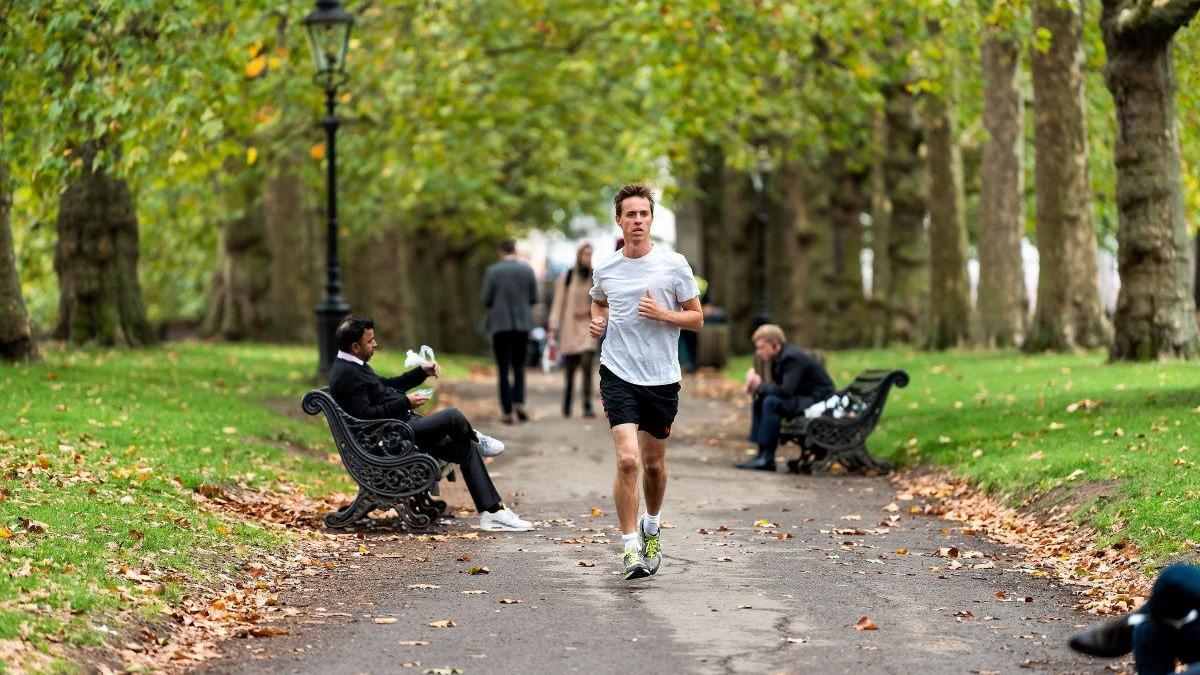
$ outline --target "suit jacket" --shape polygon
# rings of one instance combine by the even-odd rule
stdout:
[[[824,367],[808,353],[794,346],[785,343],[771,364],[772,382],[764,382],[756,389],[756,394],[761,396],[774,395],[784,399],[783,412],[787,415],[795,415],[812,403],[827,398],[836,392],[834,383]]]
[[[407,422],[414,414],[405,392],[425,381],[429,375],[419,366],[399,376],[391,378],[381,378],[367,365],[359,365],[344,359],[336,358],[330,368],[330,394],[342,409],[353,417],[366,420],[381,419],[396,419]]]
[[[533,327],[531,306],[538,301],[537,283],[532,269],[527,265],[516,260],[503,260],[491,265],[486,271],[482,288],[481,299],[487,310],[483,323],[483,332],[490,337],[499,331],[530,331]]]

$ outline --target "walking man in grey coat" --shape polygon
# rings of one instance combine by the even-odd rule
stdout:
[[[515,242],[507,239],[500,247],[501,260],[488,268],[485,274],[481,296],[487,311],[484,328],[490,339],[498,368],[499,394],[504,424],[512,424],[514,412],[519,421],[528,421],[528,415],[524,407],[525,395],[524,369],[529,333],[533,327],[531,307],[537,302],[537,283],[532,269],[517,259]],[[512,373],[511,383],[509,376],[510,368]]]

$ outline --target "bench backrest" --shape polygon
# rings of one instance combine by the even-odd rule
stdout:
[[[851,411],[860,419],[866,418],[864,425],[870,431],[877,423],[892,385],[903,388],[909,383],[909,375],[902,369],[890,370],[875,369],[863,371],[841,392],[851,398]]]
[[[338,406],[326,389],[311,390],[302,398],[302,408],[311,416],[323,412],[344,465],[353,478],[360,484],[384,496],[399,497],[408,495],[425,488],[440,477],[441,471],[438,461],[416,448],[411,427],[398,420],[361,420],[348,414]]]

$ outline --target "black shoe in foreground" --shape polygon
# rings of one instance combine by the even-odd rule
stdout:
[[[768,471],[776,471],[776,465],[773,457],[766,457],[761,455],[753,459],[733,465],[737,468],[744,469]]]
[[[1069,641],[1070,647],[1078,652],[1092,656],[1107,658],[1119,657],[1129,653],[1132,648],[1132,640],[1133,626],[1129,624],[1125,616],[1090,627],[1074,635]]]

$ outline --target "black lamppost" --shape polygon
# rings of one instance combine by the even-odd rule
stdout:
[[[323,88],[326,96],[326,116],[321,120],[327,134],[326,153],[327,175],[327,227],[326,296],[316,307],[319,358],[318,377],[325,380],[337,352],[335,333],[339,322],[349,313],[350,307],[340,295],[341,288],[337,246],[338,225],[336,183],[336,147],[335,142],[339,121],[335,114],[337,89],[346,82],[345,61],[354,17],[343,9],[338,0],[318,0],[314,11],[310,12],[303,20],[316,68],[314,81]]]
[[[757,296],[757,310],[752,322],[752,329],[771,322],[768,306],[766,271],[767,266],[766,247],[766,237],[769,220],[768,204],[766,192],[773,167],[768,148],[760,145],[756,150],[756,164],[751,173],[751,180],[757,196],[757,263],[754,276]]]

